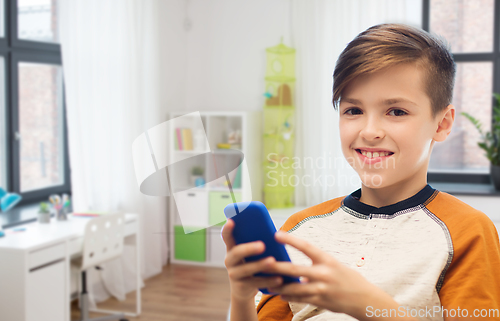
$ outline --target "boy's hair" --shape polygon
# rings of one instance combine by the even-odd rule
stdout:
[[[369,28],[361,33],[347,45],[337,61],[334,73],[333,98],[334,109],[337,109],[342,98],[342,94],[346,87],[357,77],[382,70],[382,69],[404,63],[415,63],[424,73],[424,89],[431,101],[431,109],[433,117],[448,106],[452,100],[454,82],[456,67],[448,46],[440,39],[420,29],[401,24],[380,24]]]

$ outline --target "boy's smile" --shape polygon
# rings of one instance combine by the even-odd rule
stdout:
[[[353,80],[342,94],[339,107],[339,118],[340,134],[343,154],[362,180],[362,198],[365,203],[372,192],[374,197],[370,204],[377,207],[391,204],[409,197],[415,194],[426,185],[427,167],[434,142],[444,140],[451,129],[451,123],[444,134],[442,129],[443,118],[453,106],[448,106],[446,110],[433,117],[430,99],[424,89],[424,79],[422,71],[414,64],[401,64]],[[449,124],[449,119],[443,125]],[[450,112],[454,115],[454,110]]]
[[[384,161],[387,158],[395,154],[391,151],[381,149],[377,148],[367,148],[363,147],[365,148],[354,148],[359,155],[363,163],[368,164],[373,164]]]

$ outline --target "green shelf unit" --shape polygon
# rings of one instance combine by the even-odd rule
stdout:
[[[271,135],[273,136],[264,135],[263,142],[264,153],[266,157],[265,161],[272,161],[281,163],[285,161],[292,161],[294,154],[294,148],[295,138],[293,134],[288,137],[283,137],[283,135]]]
[[[175,240],[175,259],[182,260],[200,262],[206,262],[206,229],[199,230],[188,234],[185,234],[182,226],[174,226]]]
[[[286,106],[293,106],[294,97],[293,92],[294,94],[295,87],[294,82],[281,82],[273,79],[273,80],[266,78],[266,92],[272,96],[266,99],[266,105],[267,107]]]
[[[281,43],[276,46],[272,47],[266,49],[266,73],[265,80],[275,80],[281,82],[295,82],[295,49],[288,47],[282,43]]]
[[[295,134],[295,109],[294,105],[295,79],[295,50],[282,44],[266,49],[267,62],[265,79],[266,89],[266,99],[263,111],[264,116],[263,135],[263,157],[264,181],[263,188],[264,202],[268,208],[282,208],[294,206],[294,191],[293,181],[294,169],[290,167],[294,156]]]
[[[264,187],[265,203],[268,208],[284,208],[293,207],[295,203],[294,199],[295,191],[294,187]]]
[[[223,211],[225,207],[229,204],[233,203],[230,193],[226,192],[209,192],[209,221],[210,225],[214,225],[221,226],[225,224],[226,218]],[[236,202],[241,202],[242,196],[240,192],[234,192],[233,194],[235,198]]]
[[[295,108],[292,106],[264,106],[264,120],[265,118],[264,127],[264,135],[276,135],[285,133],[290,131],[289,128],[285,127],[285,120],[293,130],[295,121],[294,118],[295,112]]]
[[[281,163],[271,162],[264,162],[263,167],[265,176],[264,179],[264,191],[279,190],[283,188],[294,188],[293,186],[297,183],[296,178],[292,177],[296,171],[292,167],[292,161],[285,161]]]

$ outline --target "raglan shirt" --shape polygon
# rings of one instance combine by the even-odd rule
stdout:
[[[500,243],[497,231],[493,223],[486,215],[448,194],[433,189],[429,184],[419,192],[406,200],[384,207],[378,208],[359,202],[360,189],[345,197],[336,198],[304,210],[291,216],[281,229],[308,241],[344,264],[356,270],[368,280],[389,294],[403,307],[420,313],[419,320],[455,320],[458,311],[462,317],[468,312],[468,317],[459,320],[473,319],[473,314],[493,313],[481,320],[500,320],[494,310],[500,311]],[[286,320],[301,321],[342,320],[356,320],[345,314],[332,312],[310,305],[283,301],[279,296],[263,295],[257,308],[259,321]],[[311,265],[310,258],[287,244],[287,250],[293,263],[301,265]],[[436,309],[433,313],[427,312]]]

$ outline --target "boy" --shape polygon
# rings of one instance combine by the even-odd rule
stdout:
[[[293,263],[276,262],[272,257],[253,263],[242,263],[243,258],[263,252],[265,246],[259,242],[235,245],[232,237],[233,221],[229,220],[222,231],[227,247],[226,265],[231,284],[231,321],[246,320],[460,320],[478,319],[500,321],[500,243],[496,229],[488,217],[450,195],[433,189],[426,181],[428,163],[434,143],[444,141],[451,131],[456,111],[451,104],[455,70],[455,64],[447,48],[438,40],[422,30],[398,24],[384,24],[372,27],[361,33],[344,49],[337,62],[334,74],[333,101],[340,114],[339,123],[343,154],[362,179],[362,187],[350,195],[330,200],[295,214],[288,219],[276,236],[277,240],[286,244]],[[261,271],[302,277],[302,283],[283,285],[280,277],[256,278],[254,274]],[[258,288],[266,287],[278,295],[263,295],[256,312],[253,299]]]

